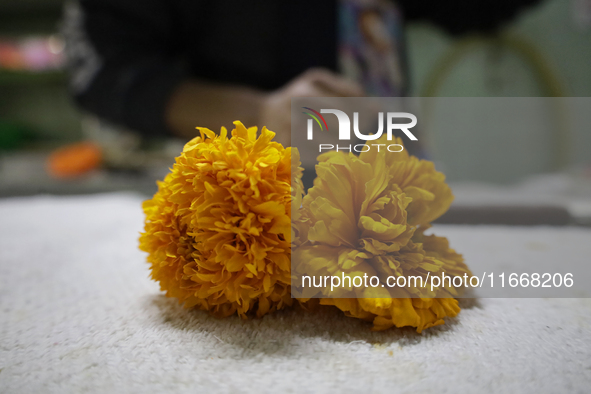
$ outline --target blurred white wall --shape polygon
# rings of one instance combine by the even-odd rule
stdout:
[[[548,109],[543,106],[524,117],[524,123],[528,118],[533,122],[541,121],[539,125],[528,124],[528,131],[518,136],[504,134],[500,122],[483,122],[482,113],[467,110],[463,115],[462,123],[472,132],[468,135],[454,134],[453,121],[436,135],[429,136],[429,145],[433,157],[451,180],[473,180],[503,183],[516,181],[531,174],[554,171],[555,153],[553,144],[558,134],[551,124],[544,121],[548,116]],[[505,28],[506,32],[528,44],[541,55],[544,64],[566,96],[591,96],[591,26],[582,24],[577,15],[576,3],[582,0],[547,0],[538,7],[527,11],[517,20]],[[547,88],[533,70],[532,66],[514,51],[501,47],[480,45],[466,52],[438,86],[436,95],[446,97],[526,97],[547,95]],[[408,27],[409,62],[412,73],[413,96],[421,96],[431,87],[427,85],[431,74],[441,68],[441,59],[459,43],[437,29],[423,24],[416,24]],[[566,167],[591,167],[591,155],[588,150],[591,145],[590,108],[577,111],[577,115],[572,117],[571,135],[568,141]],[[499,139],[511,145],[512,149],[500,153],[497,149]]]

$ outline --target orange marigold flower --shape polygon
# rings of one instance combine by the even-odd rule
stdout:
[[[450,249],[446,238],[423,235],[429,224],[447,210],[454,198],[445,181],[445,176],[434,169],[433,163],[410,156],[405,152],[389,153],[370,150],[358,156],[341,152],[331,152],[321,155],[316,169],[317,177],[313,186],[303,200],[303,214],[308,220],[308,242],[294,249],[295,274],[321,276],[330,275],[354,277],[367,275],[379,277],[383,286],[363,288],[340,288],[331,292],[324,288],[320,304],[336,306],[350,316],[372,321],[375,329],[384,329],[394,326],[414,326],[419,331],[444,322],[443,317],[457,315],[460,309],[456,299],[460,290],[453,287],[422,288],[409,285],[402,287],[387,287],[387,277],[418,276],[427,279],[429,275],[463,276],[470,273],[461,256]],[[349,297],[353,291],[357,298],[338,298]],[[398,138],[396,143],[403,144]]]
[[[219,136],[209,129],[198,128],[200,135],[187,143],[164,181],[158,183],[158,191],[152,199],[144,202],[143,208],[146,215],[145,229],[140,238],[140,248],[149,254],[147,259],[151,266],[151,276],[170,297],[175,297],[187,307],[195,307],[209,311],[219,316],[226,316],[236,313],[243,317],[252,314],[259,316],[291,304],[290,283],[291,202],[292,198],[291,173],[295,171],[295,181],[301,183],[301,169],[291,167],[291,155],[298,152],[273,141],[275,134],[264,127],[257,139],[257,127],[247,128],[237,121],[229,139],[224,127]]]

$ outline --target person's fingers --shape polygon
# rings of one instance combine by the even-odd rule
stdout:
[[[322,101],[329,100],[324,107],[334,107],[330,101],[332,97],[354,97],[365,96],[363,89],[357,84],[325,69],[311,69],[291,82],[291,83],[283,88],[268,95],[263,102],[260,117],[261,123],[277,133],[276,140],[282,143],[286,146],[290,145],[291,136],[290,132],[291,126],[291,97],[313,97],[318,98]]]
[[[365,92],[360,85],[328,70],[322,69],[312,69],[305,74],[305,77],[314,85],[324,92],[326,92],[335,97],[339,96],[344,97],[361,97],[365,96]]]
[[[329,88],[329,87],[317,81],[308,81],[303,87],[305,94],[300,95],[303,97],[313,97],[317,98],[330,97],[342,97],[342,95]]]
[[[342,91],[337,92],[321,82],[308,80],[309,81],[300,81],[294,84],[288,89],[284,91],[285,97],[291,99],[291,97],[309,97],[318,98],[341,97],[351,97],[353,96],[344,95]]]
[[[314,82],[310,80],[301,79],[301,80],[296,81],[283,91],[282,92],[286,99],[293,97],[330,97],[336,94],[325,86]]]

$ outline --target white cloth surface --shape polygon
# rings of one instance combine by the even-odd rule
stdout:
[[[188,311],[161,294],[156,283],[149,280],[145,255],[138,250],[138,235],[143,227],[142,198],[129,193],[73,197],[36,197],[0,200],[0,393],[192,393],[243,392],[440,393],[515,392],[526,393],[589,392],[591,385],[591,299],[491,299],[465,300],[462,312],[443,326],[426,330],[422,335],[409,328],[370,332],[370,324],[346,317],[334,309],[316,312],[286,311],[247,321],[234,317],[219,320],[199,311]],[[468,264],[497,251],[504,238],[519,239],[519,234],[536,230],[540,240],[591,239],[591,229],[509,229],[487,227],[437,226],[435,232],[449,237],[453,247],[464,254]],[[520,258],[540,259],[539,249],[521,253]],[[571,251],[570,257],[588,258],[583,249]]]

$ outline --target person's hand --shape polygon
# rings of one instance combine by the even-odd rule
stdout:
[[[316,68],[307,71],[299,76],[283,87],[265,96],[262,101],[260,114],[259,127],[265,126],[276,133],[276,140],[286,146],[291,146],[291,97],[362,97],[366,95],[360,85],[328,70]]]

